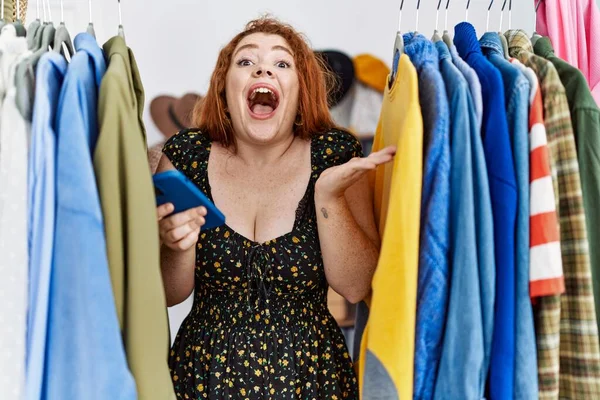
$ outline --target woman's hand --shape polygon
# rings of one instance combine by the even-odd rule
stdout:
[[[344,164],[332,167],[323,171],[316,183],[315,192],[322,198],[338,198],[343,196],[346,190],[358,181],[367,172],[374,169],[379,165],[387,163],[393,160],[396,150],[395,146],[389,146],[377,152],[372,153],[367,157],[360,158],[356,157]]]
[[[165,204],[157,207],[157,215],[159,223],[159,231],[161,242],[169,248],[175,251],[183,252],[188,250],[194,246],[198,239],[201,227],[205,224],[205,218],[207,211],[205,207],[199,207],[190,209],[186,211],[171,215],[175,207],[170,203]]]

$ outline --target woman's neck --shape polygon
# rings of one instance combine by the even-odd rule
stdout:
[[[236,142],[237,148],[235,154],[243,163],[249,167],[255,168],[268,167],[277,164],[280,159],[293,148],[297,137],[293,135],[286,135],[285,137],[263,144],[258,144],[238,138]]]

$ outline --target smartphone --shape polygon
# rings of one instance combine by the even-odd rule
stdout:
[[[172,203],[174,206],[174,213],[178,213],[193,208],[204,206],[207,210],[207,214],[205,217],[206,223],[202,226],[201,230],[206,230],[221,226],[225,224],[225,217],[200,189],[181,172],[177,170],[168,170],[154,175],[153,179],[156,197],[157,207],[166,203]]]

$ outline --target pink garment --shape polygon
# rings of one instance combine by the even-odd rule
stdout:
[[[596,103],[600,105],[600,11],[595,0],[543,0],[537,12],[537,32],[550,38],[557,56],[581,70],[587,80]]]

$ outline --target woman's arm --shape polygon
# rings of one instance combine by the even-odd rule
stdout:
[[[373,202],[366,175],[364,175],[341,196],[332,196],[321,190],[315,190],[315,202],[317,213],[317,224],[327,280],[333,289],[352,303],[357,303],[366,297],[370,290],[372,278],[377,264],[379,253],[379,237],[375,223],[373,212]]]
[[[161,270],[167,303],[169,307],[185,301],[193,291],[195,282],[194,271],[195,267],[196,245],[200,228],[204,224],[205,208],[201,207],[165,217],[173,211],[173,206],[169,203],[157,208],[161,241]],[[157,169],[157,173],[175,168],[164,154]]]

